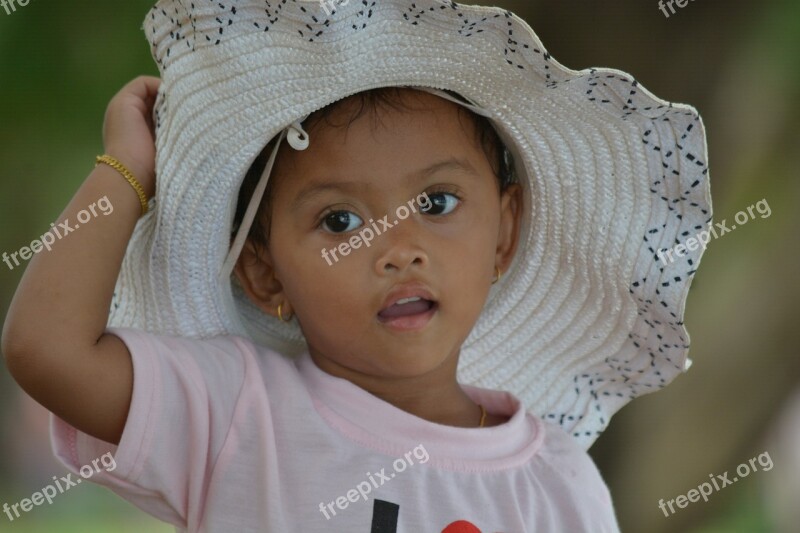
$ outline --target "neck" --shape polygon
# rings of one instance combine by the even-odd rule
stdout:
[[[410,388],[398,383],[398,386],[386,386],[365,390],[402,410],[428,421],[444,425],[460,427],[477,427],[480,419],[480,409],[454,380],[451,387],[426,388]]]
[[[456,381],[457,354],[440,367],[422,375],[407,377],[394,377],[386,378],[363,373],[337,363],[312,351],[311,356],[315,364],[322,370],[328,374],[348,380],[373,395],[402,410],[425,420],[439,424],[460,427],[478,427],[481,416],[480,408],[464,391]]]

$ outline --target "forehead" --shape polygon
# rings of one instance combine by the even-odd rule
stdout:
[[[296,151],[285,144],[281,147],[274,171],[279,174],[317,167],[353,170],[353,166],[364,165],[374,166],[383,163],[403,166],[407,163],[417,163],[421,160],[448,155],[463,157],[470,154],[481,156],[481,147],[478,138],[476,121],[467,110],[454,103],[426,92],[405,88],[389,88],[353,95],[311,115],[303,124],[310,137],[310,145],[305,151]]]
[[[446,110],[455,111],[464,109],[454,103],[427,92],[405,87],[385,87],[366,91],[347,97],[328,106],[312,114],[307,122],[312,129],[321,119],[329,124],[346,125],[366,115],[374,119],[379,119],[385,115],[388,110],[407,114],[430,111],[439,112]]]

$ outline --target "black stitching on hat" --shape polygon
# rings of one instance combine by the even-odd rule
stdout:
[[[662,387],[683,369],[684,350],[689,347],[681,330],[684,320],[675,314],[683,286],[695,273],[700,251],[691,251],[674,264],[662,265],[657,252],[668,244],[681,244],[676,236],[686,237],[707,227],[696,223],[701,217],[707,225],[712,221],[705,203],[708,174],[700,116],[670,103],[655,105],[632,76],[589,69],[569,76],[549,64],[552,57],[539,42],[528,39],[526,30],[510,11],[477,14],[453,1],[420,0],[406,5],[399,19],[411,26],[423,26],[448,7],[454,12],[452,30],[458,37],[472,38],[491,27],[503,38],[503,62],[516,72],[540,67],[546,89],[571,88],[582,106],[600,115],[612,115],[628,122],[641,140],[635,147],[660,164],[660,170],[651,168],[652,181],[648,180],[649,199],[654,209],[650,219],[640,225],[647,255],[639,258],[636,272],[645,272],[649,275],[630,280],[626,295],[639,318],[619,352],[597,364],[592,370],[573,377],[574,409],[540,414],[544,418],[555,420],[577,437],[597,436],[609,421],[616,403]],[[149,11],[147,37],[162,72],[181,56],[204,47],[217,46],[240,34],[268,32],[292,15],[302,17],[304,26],[296,29],[301,39],[320,44],[330,27],[338,25],[356,33],[368,28],[378,3],[374,0],[362,0],[345,6],[337,5],[337,17],[327,16],[323,9],[289,0],[269,0],[236,3],[216,0],[174,0],[163,2]],[[155,128],[160,131],[170,108],[166,96],[161,94],[154,109]],[[591,405],[600,415],[587,430],[571,431]],[[116,309],[121,303],[116,292],[111,305]],[[658,368],[656,360],[670,364]],[[591,402],[579,399],[587,394]]]

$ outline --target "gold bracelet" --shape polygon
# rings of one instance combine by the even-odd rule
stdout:
[[[148,212],[148,200],[143,188],[128,169],[116,159],[106,154],[101,156],[96,157],[96,166],[102,163],[106,164],[118,171],[134,189],[138,196],[142,207],[142,216]]]

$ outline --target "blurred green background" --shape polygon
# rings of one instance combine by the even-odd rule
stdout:
[[[693,104],[700,112],[707,127],[715,220],[732,219],[736,213],[765,198],[773,212],[711,243],[687,300],[686,322],[692,341],[693,369],[663,391],[639,399],[621,411],[591,451],[610,486],[623,532],[800,532],[800,327],[799,237],[800,217],[800,3],[795,0],[690,2],[667,19],[659,9],[657,0],[577,1],[556,0],[520,1],[496,1],[527,19],[556,60],[570,68],[613,67],[632,73],[649,91],[666,100]],[[0,12],[0,251],[15,251],[45,231],[92,168],[94,155],[102,152],[100,132],[106,103],[124,83],[141,73],[157,74],[140,26],[151,4],[148,0],[47,2],[35,0],[10,15]],[[66,471],[51,455],[46,412],[21,392],[0,365],[0,504],[18,502]],[[35,532],[162,532],[173,531],[101,488],[85,483],[12,522],[0,513],[0,531]],[[775,468],[757,472],[666,518],[659,508],[658,499],[670,499],[767,451]],[[0,318],[4,317],[23,268],[9,269],[0,262]]]

